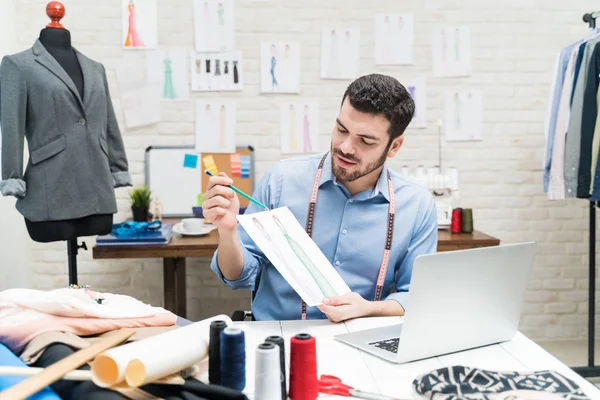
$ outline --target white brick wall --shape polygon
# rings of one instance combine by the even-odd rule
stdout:
[[[474,208],[475,228],[498,237],[505,243],[532,240],[539,242],[539,251],[529,286],[522,330],[533,338],[584,337],[586,329],[588,204],[584,201],[548,202],[542,191],[543,126],[554,58],[559,49],[586,33],[587,27],[581,20],[582,14],[598,7],[597,2],[587,0],[574,3],[561,0],[430,0],[426,1],[352,0],[270,0],[266,1],[236,0],[237,43],[245,57],[245,91],[221,95],[238,101],[237,142],[256,146],[258,179],[280,155],[278,145],[279,101],[288,101],[295,96],[260,96],[259,91],[258,55],[260,39],[296,39],[302,43],[302,96],[321,102],[321,144],[326,146],[342,93],[348,82],[319,80],[320,33],[322,27],[337,24],[357,26],[361,29],[361,73],[379,72],[391,74],[399,78],[424,75],[427,79],[428,129],[407,131],[404,148],[391,164],[395,167],[433,164],[437,159],[437,118],[442,117],[443,89],[456,86],[483,90],[484,96],[484,142],[455,144],[443,143],[445,164],[457,166],[461,172],[462,206]],[[66,0],[67,14],[63,22],[72,34],[74,44],[83,52],[106,66],[135,184],[143,183],[143,151],[148,145],[193,144],[194,102],[164,105],[164,120],[157,125],[130,131],[124,128],[113,68],[124,58],[142,57],[140,52],[124,52],[120,45],[120,1]],[[80,281],[104,290],[129,294],[154,304],[162,304],[162,266],[159,260],[94,261],[89,251],[79,253]],[[415,16],[415,66],[374,68],[374,12],[413,12]],[[470,24],[472,34],[474,75],[468,78],[434,79],[431,72],[431,30],[439,24]],[[190,318],[196,319],[248,305],[248,293],[232,291],[217,281],[209,268],[207,259],[190,259],[188,265],[188,297]],[[192,0],[159,0],[159,41],[162,46],[193,45]],[[66,244],[34,244],[31,269],[36,288],[48,288],[66,285]],[[44,10],[46,1],[18,0],[18,39],[22,49],[30,47],[47,21]],[[128,214],[127,189],[117,189],[121,219]],[[208,93],[192,96],[211,98],[219,94]]]

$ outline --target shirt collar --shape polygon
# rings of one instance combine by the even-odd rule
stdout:
[[[380,194],[389,202],[390,200],[390,196],[388,184],[387,179],[388,170],[387,163],[383,165],[381,173],[375,186],[372,193],[369,198],[375,197]],[[325,183],[330,182],[337,184],[336,180],[332,172],[332,158],[330,151],[325,160],[322,173],[320,182],[319,187],[322,187]]]

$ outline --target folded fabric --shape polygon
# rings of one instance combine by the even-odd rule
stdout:
[[[30,308],[26,308],[10,302],[0,302],[0,343],[4,344],[16,354],[20,355],[24,347],[34,338],[43,333],[52,331],[69,332],[79,336],[89,336],[124,328],[133,328],[167,326],[175,325],[177,318],[176,314],[166,311],[160,312],[151,316],[134,318],[65,317],[46,313]]]
[[[67,317],[125,318],[134,318],[149,317],[165,311],[163,308],[150,306],[130,296],[107,293],[99,293],[87,288],[80,288],[76,289],[68,288],[45,291],[19,288],[17,289],[10,289],[0,292],[0,303],[11,303],[25,308],[29,308],[43,313]],[[93,299],[102,298],[100,303]]]
[[[0,344],[0,366],[20,367],[27,368],[27,366],[15,355],[6,347]],[[50,387],[46,387],[32,396],[28,397],[28,400],[60,400],[60,398]],[[0,376],[0,392],[13,386],[26,379],[26,377]]]
[[[429,399],[442,400],[496,400],[501,393],[520,390],[542,392],[557,395],[564,399],[573,400],[590,400],[576,383],[553,371],[537,371],[529,373],[523,373],[512,371],[503,372],[486,370],[461,366],[451,366],[444,368],[440,368],[420,376],[413,381],[413,386],[417,393]]]

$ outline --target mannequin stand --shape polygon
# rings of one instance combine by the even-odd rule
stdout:
[[[71,239],[67,241],[68,263],[69,285],[78,285],[77,270],[77,261],[78,249],[81,248],[87,251],[87,247],[84,241],[80,246],[77,242],[77,239]]]

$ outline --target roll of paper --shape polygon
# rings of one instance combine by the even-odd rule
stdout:
[[[95,384],[101,387],[110,387],[125,381],[131,387],[137,387],[152,382],[165,376],[177,373],[203,360],[208,354],[210,323],[216,320],[224,320],[229,326],[233,321],[226,315],[218,315],[213,317],[142,340],[130,343],[105,351],[96,358],[92,365],[92,379]]]

